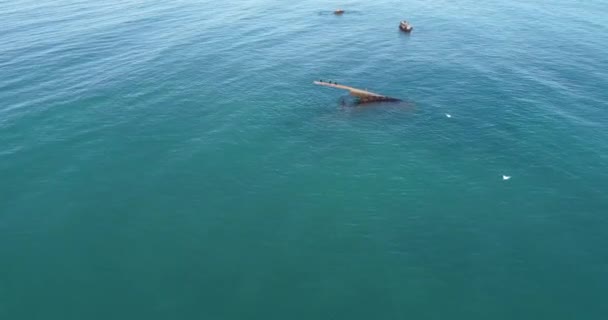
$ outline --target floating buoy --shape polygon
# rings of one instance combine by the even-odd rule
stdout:
[[[449,118],[453,117],[449,114],[446,114],[444,115],[448,118]]]

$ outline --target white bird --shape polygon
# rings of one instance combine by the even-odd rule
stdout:
[[[511,178],[511,176],[509,176],[503,175],[502,177],[504,182],[505,181],[512,179]]]
[[[449,114],[446,114],[444,115],[448,118],[449,118],[453,117]]]

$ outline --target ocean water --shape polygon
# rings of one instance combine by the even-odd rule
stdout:
[[[0,319],[607,319],[608,311],[608,2],[602,0],[510,1],[383,0],[361,1],[183,0],[173,1],[0,0]],[[342,107],[345,92],[311,84],[318,79],[331,80],[403,99],[403,103]],[[409,36],[396,30],[399,20],[409,19],[416,29]],[[337,6],[348,10],[342,17],[330,14]]]

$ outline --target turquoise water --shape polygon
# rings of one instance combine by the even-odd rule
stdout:
[[[289,3],[268,0],[168,1],[0,0],[0,319],[592,319],[608,317],[608,25],[608,2],[598,1],[451,1],[393,0],[333,2],[311,0]],[[345,92],[311,85],[317,79],[337,81],[403,99],[404,103],[351,107],[339,105]],[[408,18],[416,28],[410,36],[398,32],[397,23]],[[350,11],[340,18],[329,13],[339,5]]]

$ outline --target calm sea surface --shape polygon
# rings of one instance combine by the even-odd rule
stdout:
[[[388,319],[608,319],[608,3],[604,0],[486,0],[275,1],[271,0],[146,0],[0,0],[0,319],[77,319]],[[403,99],[403,103],[365,106],[340,106],[346,92],[312,85],[318,79],[332,80]],[[411,20],[415,29],[409,37],[397,30],[401,19]],[[341,18],[330,14],[338,5],[348,11]]]

